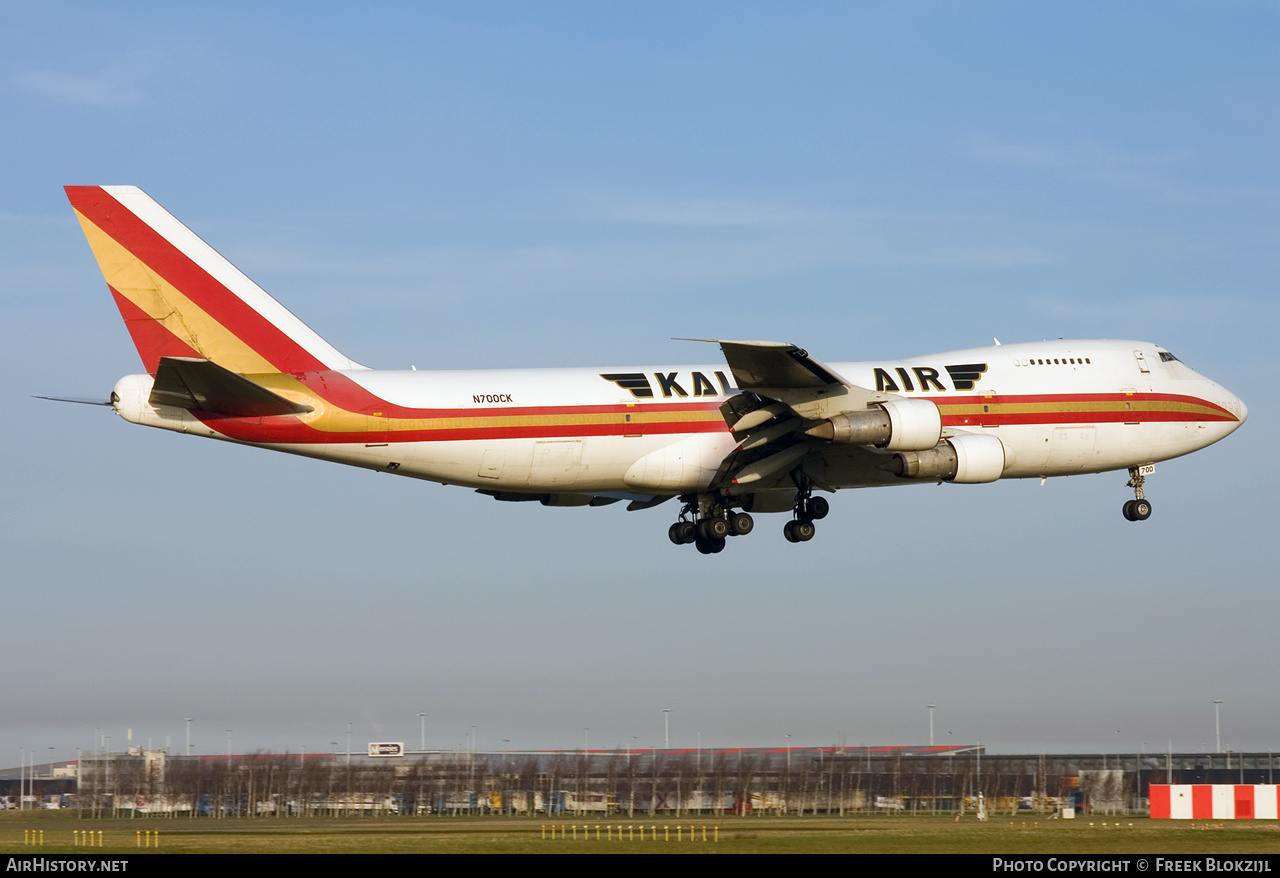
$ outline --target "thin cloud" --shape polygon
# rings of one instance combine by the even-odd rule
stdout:
[[[836,214],[822,211],[798,209],[740,200],[688,198],[625,201],[599,206],[596,214],[603,220],[615,222],[683,226],[766,226],[791,225],[832,219]]]
[[[14,86],[28,93],[63,103],[102,108],[112,108],[140,104],[145,96],[140,84],[150,72],[151,62],[136,54],[129,54],[91,74],[79,74],[56,70],[23,70],[12,76]]]
[[[1249,303],[1232,296],[1216,295],[1211,296],[1179,295],[1149,295],[1100,299],[1075,299],[1057,296],[1041,297],[1033,303],[1040,311],[1058,320],[1103,326],[1118,326],[1139,324],[1167,326],[1180,325],[1201,326],[1235,320],[1235,315],[1248,311]]]
[[[1194,155],[1190,149],[1177,149],[1145,154],[1127,154],[1113,151],[1093,141],[1079,141],[1072,143],[1014,143],[1002,141],[988,135],[980,134],[968,137],[962,143],[962,152],[973,159],[1021,168],[1059,171],[1075,178],[1118,187],[1145,191],[1161,200],[1184,203],[1197,200],[1195,196],[1155,172],[1157,168],[1167,168],[1184,164]]]
[[[75,223],[71,217],[63,216],[24,214],[0,211],[0,224],[18,226],[60,226],[73,227]]]
[[[926,261],[938,264],[969,268],[1007,268],[1048,263],[1054,261],[1053,255],[1046,249],[1034,247],[1018,247],[974,246],[968,247],[947,246],[932,249],[927,255]]]

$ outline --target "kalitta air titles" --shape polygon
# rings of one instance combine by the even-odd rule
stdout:
[[[712,372],[719,386],[718,390],[701,370],[686,373],[674,372],[651,372],[663,398],[714,397],[730,394],[730,386],[723,371]],[[599,376],[627,391],[637,399],[656,399],[654,388],[645,372],[629,373],[606,373]]]
[[[946,392],[947,388],[939,380],[940,375],[936,368],[917,366],[909,369],[905,367],[893,367],[897,380],[885,367],[875,367],[874,373],[877,392],[897,392],[931,391]],[[987,369],[987,364],[983,363],[954,365],[944,366],[956,391],[968,391],[973,389]]]

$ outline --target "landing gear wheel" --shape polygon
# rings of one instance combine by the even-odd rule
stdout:
[[[698,526],[698,530],[699,536],[709,540],[723,540],[730,533],[730,527],[729,522],[722,518],[717,517],[703,519]]]
[[[829,514],[830,508],[829,502],[824,497],[810,497],[805,504],[805,510],[807,518],[812,521],[820,520],[824,518]]]
[[[730,533],[733,535],[744,535],[748,534],[753,530],[754,522],[751,516],[745,512],[741,512],[732,515],[729,520]]]
[[[678,521],[671,526],[668,531],[669,538],[674,544],[679,545],[688,544],[694,542],[696,535],[696,527],[692,522],[684,521]]]
[[[700,536],[695,541],[696,549],[703,554],[714,554],[723,551],[726,544],[724,539],[708,538]]]
[[[801,520],[793,520],[784,525],[784,536],[789,542],[796,543],[811,540],[816,532],[816,529],[812,522]]]
[[[1128,500],[1123,507],[1123,513],[1125,518],[1130,521],[1145,521],[1150,517],[1152,510],[1152,506],[1149,500],[1143,499]]]

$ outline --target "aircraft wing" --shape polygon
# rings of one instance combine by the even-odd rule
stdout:
[[[787,474],[811,452],[824,454],[828,443],[816,441],[805,432],[836,413],[864,410],[873,403],[888,400],[889,396],[853,384],[800,347],[782,342],[697,339],[719,345],[741,393],[727,401],[721,410],[740,443],[722,465],[721,480],[735,484],[768,483],[791,479]]]
[[[868,404],[889,399],[888,395],[854,385],[834,370],[813,357],[805,350],[793,344],[769,341],[739,341],[715,339],[687,339],[718,344],[732,372],[738,388],[766,402],[776,401],[791,409],[796,416],[808,419],[821,419],[829,416],[829,412],[865,408]]]
[[[794,389],[819,389],[848,384],[838,374],[809,355],[807,351],[791,344],[763,341],[733,341],[717,340],[739,388],[749,390],[759,390],[785,388]]]

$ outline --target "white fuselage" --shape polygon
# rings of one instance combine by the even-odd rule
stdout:
[[[738,443],[718,409],[737,389],[724,365],[628,368],[427,372],[367,370],[335,373],[357,389],[334,405],[321,394],[303,434],[269,429],[271,419],[210,419],[175,408],[147,404],[151,378],[133,375],[118,384],[116,410],[130,421],[483,490],[518,493],[659,495],[707,490]],[[1248,414],[1240,399],[1149,343],[1125,341],[1058,341],[995,346],[895,361],[836,363],[831,366],[850,384],[899,398],[932,400],[942,412],[945,435],[978,433],[996,436],[1006,449],[1003,477],[1042,477],[1119,469],[1177,457],[1220,440],[1239,426]],[[833,489],[894,482],[881,468],[867,466],[867,448],[857,454],[819,444],[814,453],[825,454],[825,483]]]

